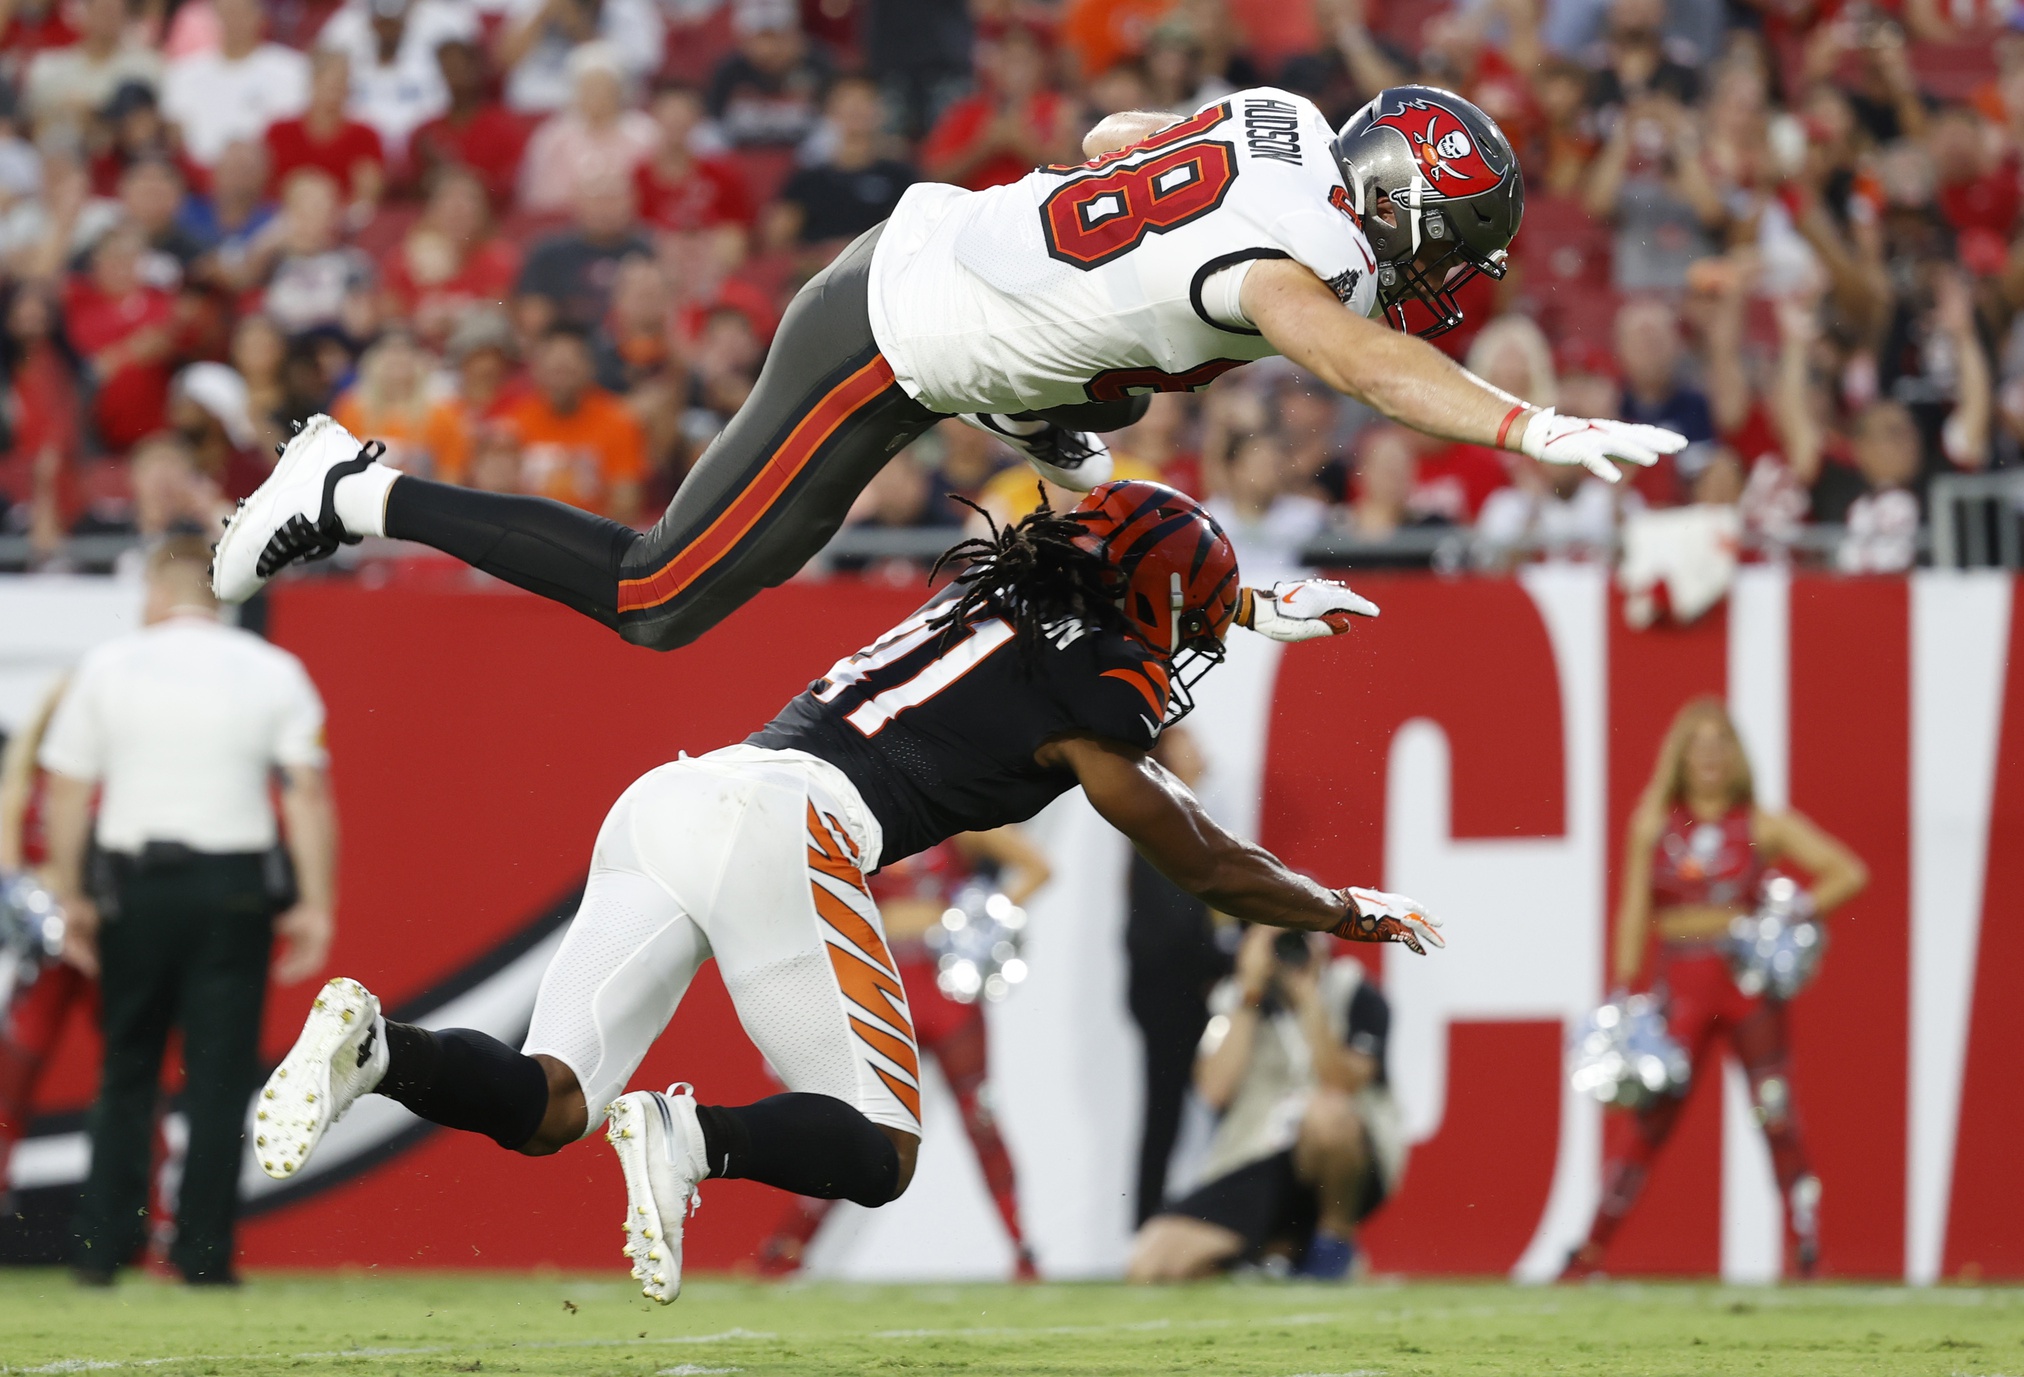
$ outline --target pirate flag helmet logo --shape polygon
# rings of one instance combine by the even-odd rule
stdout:
[[[1478,273],[1502,278],[1506,250],[1523,217],[1523,179],[1508,141],[1492,120],[1474,104],[1451,93],[1424,86],[1402,86],[1383,91],[1343,126],[1333,146],[1349,203],[1373,249],[1378,265],[1379,298],[1393,324],[1429,336],[1455,327],[1463,317],[1453,293]]]

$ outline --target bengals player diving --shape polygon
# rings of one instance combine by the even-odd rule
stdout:
[[[1086,492],[1107,478],[1111,457],[1095,435],[1135,421],[1151,391],[1194,390],[1247,361],[1279,353],[1390,418],[1434,435],[1586,467],[1615,482],[1617,461],[1649,465],[1686,442],[1667,429],[1558,415],[1493,389],[1420,339],[1460,323],[1454,291],[1478,273],[1498,277],[1523,213],[1523,178],[1505,136],[1479,108],[1452,93],[1405,85],[1384,91],[1336,132],[1308,99],[1272,87],[1239,91],[1184,118],[1135,111],[1109,117],[1085,140],[1086,163],[1042,168],[1015,183],[975,192],[943,184],[914,185],[889,219],[854,241],[790,303],[751,396],[697,463],[657,525],[645,533],[548,499],[470,490],[402,475],[328,417],[316,417],[285,446],[275,470],[234,516],[216,550],[213,587],[224,602],[243,602],[280,568],[370,535],[421,542],[599,620],[632,642],[664,650],[690,643],[761,589],[789,579],[839,528],[853,499],[893,454],[952,414],[1003,436],[1055,483]],[[1341,630],[1349,613],[1374,611],[1346,591],[1312,581],[1291,587],[1304,611],[1271,592],[1242,597],[1237,622],[1283,640]]]
[[[744,743],[658,767],[625,790],[600,829],[581,906],[542,980],[523,1051],[471,1030],[429,1030],[386,1020],[376,999],[356,980],[331,980],[256,1104],[255,1157],[276,1178],[297,1172],[331,1124],[363,1093],[387,1095],[433,1123],[480,1133],[529,1156],[554,1153],[606,1124],[626,1181],[625,1252],[648,1298],[669,1303],[680,1289],[684,1221],[708,1177],[755,1179],[796,1195],[882,1206],[907,1188],[921,1134],[919,1052],[913,1017],[867,876],[954,836],[1024,820],[1073,787],[1178,885],[1233,918],[1359,940],[1441,944],[1435,924],[1413,900],[1369,889],[1327,889],[1222,829],[1149,753],[1164,729],[1188,711],[1190,685],[1220,659],[1239,593],[1237,562],[1225,534],[1193,499],[1153,483],[1115,482],[1097,488],[1070,514],[1042,510],[957,552],[973,561],[941,595],[864,650],[839,662]],[[742,1107],[700,1103],[689,1085],[628,1093],[628,1082],[704,961],[714,957],[745,1029],[788,1090]]]

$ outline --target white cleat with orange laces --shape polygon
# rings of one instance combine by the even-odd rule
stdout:
[[[625,1253],[647,1299],[666,1305],[680,1295],[684,1221],[700,1203],[698,1185],[708,1175],[705,1148],[691,1085],[679,1082],[666,1092],[638,1091],[623,1095],[608,1108],[606,1135],[618,1156],[626,1184]]]

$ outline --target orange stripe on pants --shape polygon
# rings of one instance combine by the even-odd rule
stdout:
[[[808,464],[818,450],[852,414],[878,398],[895,381],[891,365],[879,354],[833,387],[808,412],[725,511],[659,569],[646,577],[620,580],[617,609],[622,613],[652,609],[671,601],[724,558],[759,521]]]

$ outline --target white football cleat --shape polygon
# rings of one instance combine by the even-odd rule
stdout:
[[[221,602],[235,605],[253,596],[271,576],[290,563],[326,558],[342,544],[357,542],[361,535],[347,531],[336,512],[334,491],[340,478],[366,470],[383,451],[383,445],[364,445],[330,417],[317,414],[285,445],[272,472],[227,520],[225,530],[214,550],[211,587]]]
[[[1072,491],[1087,492],[1111,479],[1114,461],[1105,441],[1096,433],[1067,429],[1052,422],[1014,421],[1009,417],[988,413],[965,414],[962,419],[999,438],[1019,452],[1048,481]]]
[[[626,1184],[625,1253],[647,1299],[666,1305],[680,1294],[684,1221],[699,1204],[698,1184],[708,1175],[705,1148],[691,1085],[679,1082],[666,1092],[631,1091],[609,1105],[606,1133],[618,1156]]]
[[[285,1180],[302,1168],[326,1131],[363,1095],[376,1088],[390,1064],[384,1021],[378,999],[356,980],[333,977],[318,994],[299,1038],[268,1080],[256,1103],[254,1154],[265,1174]]]

